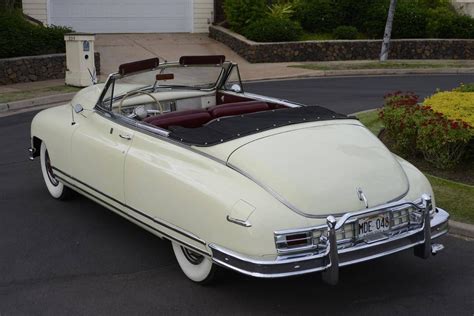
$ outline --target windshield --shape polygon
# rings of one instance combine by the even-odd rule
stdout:
[[[162,89],[168,89],[172,88],[179,89],[211,89],[215,88],[223,72],[223,66],[200,65],[192,66],[183,66],[176,63],[171,65],[163,65],[154,70],[138,73],[116,78],[113,83],[109,85],[102,101],[103,105],[112,103],[118,100],[128,93],[139,90],[153,93],[158,92]],[[172,78],[167,75],[167,80],[156,80],[157,76],[166,74],[173,75]]]

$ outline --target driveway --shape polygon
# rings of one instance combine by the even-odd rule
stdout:
[[[158,57],[162,60],[173,61],[177,61],[182,55],[225,55],[227,59],[238,63],[239,65],[243,80],[252,80],[273,78],[292,77],[309,75],[316,72],[312,70],[293,68],[289,68],[288,65],[300,63],[272,63],[252,64],[248,62],[226,46],[221,43],[209,38],[207,34],[172,33],[167,34],[159,33],[152,34],[100,34],[96,36],[96,49],[101,55],[101,71],[104,77],[110,73],[118,70],[118,66],[123,63],[154,57]]]
[[[0,211],[0,315],[165,315],[169,314],[190,315],[261,315],[300,314],[343,315],[472,315],[474,310],[474,242],[448,236],[442,239],[447,249],[440,254],[425,261],[414,257],[411,251],[341,269],[341,279],[338,286],[332,287],[323,284],[318,273],[288,279],[266,280],[253,279],[229,272],[223,274],[221,281],[210,287],[198,286],[187,280],[179,268],[168,244],[94,202],[79,196],[66,202],[51,199],[43,183],[38,159],[31,163],[27,157],[31,121],[36,111],[0,119]],[[342,78],[328,78],[249,83],[244,86],[250,91],[312,104],[326,105],[346,114],[379,106],[384,92],[399,89],[409,89],[423,96],[431,94],[436,88],[451,89],[460,83],[473,81],[472,75],[452,76],[414,76]]]

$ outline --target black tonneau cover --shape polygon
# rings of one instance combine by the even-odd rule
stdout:
[[[187,128],[175,126],[170,128],[171,132],[168,136],[173,139],[190,145],[203,146],[210,146],[239,138],[271,129],[293,124],[309,122],[342,119],[355,119],[345,115],[337,113],[325,108],[317,106],[311,106],[307,107],[289,108],[271,110],[237,116],[225,117],[211,121],[204,126],[196,128]]]

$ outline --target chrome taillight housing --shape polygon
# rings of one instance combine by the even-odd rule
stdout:
[[[328,229],[325,224],[320,226],[311,228],[281,231],[275,232],[274,236],[277,252],[281,254],[289,253],[310,252],[320,252],[325,250],[327,246],[328,234]],[[418,210],[412,205],[406,205],[400,207],[386,210],[390,215],[390,230],[383,233],[387,237],[405,232],[418,227],[423,224],[423,213]],[[353,246],[364,241],[367,237],[359,237],[359,218],[354,218],[344,224],[341,228],[336,231],[336,236],[338,248],[344,248]]]

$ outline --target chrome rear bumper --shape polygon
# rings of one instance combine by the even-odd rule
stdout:
[[[341,249],[337,247],[336,233],[347,221],[355,217],[369,213],[373,214],[375,210],[370,210],[346,214],[337,220],[332,216],[327,217],[328,235],[327,247],[323,253],[308,253],[272,260],[258,260],[244,256],[214,244],[209,245],[212,251],[212,259],[214,263],[250,276],[262,278],[272,278],[292,276],[314,272],[323,271],[323,279],[330,284],[337,284],[339,277],[339,268],[345,266],[381,257],[411,248],[415,249],[415,255],[425,259],[445,248],[439,244],[432,244],[432,240],[448,233],[448,227],[449,213],[439,208],[430,216],[432,206],[430,197],[423,196],[423,207],[416,206],[423,214],[423,224],[420,228],[408,231],[377,242],[360,244],[352,247]],[[387,211],[381,208],[380,212]]]

